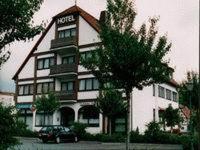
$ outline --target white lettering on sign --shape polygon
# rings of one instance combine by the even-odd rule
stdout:
[[[71,16],[67,16],[60,18],[57,20],[57,24],[61,24],[69,22],[71,22],[75,21],[75,19],[73,15],[69,15]]]

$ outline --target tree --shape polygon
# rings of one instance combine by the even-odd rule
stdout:
[[[34,104],[36,108],[37,111],[39,112],[43,112],[44,122],[44,126],[45,124],[45,116],[46,114],[49,122],[49,118],[50,114],[57,110],[60,106],[60,103],[58,99],[55,94],[51,93],[47,94],[49,95],[42,94],[41,96],[38,96],[34,102]]]
[[[1,115],[0,124],[0,149],[3,150],[8,149],[8,148],[13,146],[17,144],[18,144],[18,140],[15,138],[14,137],[14,136],[16,132],[15,128],[16,116],[13,112],[14,112],[14,107],[8,106],[10,107],[6,107],[1,104],[3,103],[0,103],[0,117]]]
[[[6,52],[3,48],[5,48],[6,45],[11,43],[15,41],[25,40],[33,38],[33,37],[41,32],[43,28],[42,25],[34,26],[32,19],[35,12],[39,10],[41,3],[42,5],[43,0],[5,0],[0,0],[0,15],[1,13],[0,20],[0,66],[9,58],[10,52]]]
[[[173,127],[176,125],[180,125],[178,124],[182,121],[182,117],[181,119],[179,112],[179,109],[172,109],[174,108],[170,105],[169,105],[164,112],[163,116],[164,124],[166,121],[166,125],[169,127],[170,127],[171,134],[173,131]]]
[[[180,104],[186,105],[191,110],[190,127],[191,131],[192,131],[196,130],[198,134],[200,140],[200,99],[199,101],[200,95],[199,96],[200,92],[199,74],[193,71],[189,71],[188,70],[186,79],[180,84],[179,91],[179,100]],[[188,83],[192,84],[192,88],[190,92],[187,87]],[[200,149],[200,141],[198,144],[198,148]]]
[[[129,133],[130,131],[129,111],[130,107],[130,95],[133,89],[136,88],[141,90],[144,86],[148,86],[154,83],[161,83],[169,80],[172,73],[174,70],[168,67],[168,61],[164,61],[164,57],[171,48],[171,44],[172,43],[168,44],[166,36],[158,36],[158,31],[156,26],[158,19],[154,18],[149,19],[150,25],[148,29],[146,24],[142,24],[142,26],[138,29],[134,28],[134,22],[136,15],[135,10],[133,6],[133,2],[128,0],[108,0],[107,11],[107,17],[104,22],[101,23],[100,28],[101,29],[100,36],[103,45],[96,49],[96,53],[92,54],[92,58],[88,58],[82,62],[83,66],[92,71],[93,74],[99,79],[99,74],[101,79],[107,78],[108,80],[113,82],[116,87],[119,87],[125,90],[126,97],[127,103],[127,144],[126,149],[129,149],[129,145],[130,137]]]
[[[97,100],[97,106],[102,114],[108,117],[109,123],[109,133],[111,136],[112,132],[112,121],[117,115],[121,115],[125,114],[126,110],[126,104],[123,99],[122,96],[122,92],[119,91],[115,89],[109,88],[105,88],[102,93],[102,97],[98,97]]]

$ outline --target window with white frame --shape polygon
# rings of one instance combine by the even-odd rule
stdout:
[[[167,89],[166,90],[166,99],[171,100],[172,95],[171,92],[172,94],[171,90]]]
[[[95,90],[99,89],[99,83],[97,79],[93,78],[86,78],[88,79],[83,79],[79,80],[79,91],[84,91]]]
[[[158,86],[158,96],[164,98],[165,98],[165,88],[161,86]]]
[[[173,101],[176,102],[177,102],[177,98],[178,96],[176,92],[173,92]]]

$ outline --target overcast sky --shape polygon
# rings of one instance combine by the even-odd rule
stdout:
[[[135,24],[138,28],[143,22],[147,22],[149,17],[156,16],[160,16],[160,20],[158,25],[160,34],[167,34],[170,42],[172,42],[172,47],[170,52],[167,56],[168,59],[170,59],[170,65],[175,69],[174,78],[179,82],[185,78],[187,70],[193,70],[198,71],[199,65],[199,0],[135,0],[136,6],[137,15]],[[11,51],[11,57],[3,66],[0,71],[0,91],[14,91],[15,87],[14,82],[12,79],[13,76],[24,60],[37,40],[39,36],[36,36],[32,41],[22,42],[16,42],[10,45],[7,49]],[[34,18],[34,22],[37,24],[41,23],[42,20],[46,22],[50,22],[51,18],[58,13],[68,8],[74,4],[74,0],[46,0],[42,5],[41,9],[35,14]],[[105,10],[106,6],[106,0],[78,0],[78,6],[80,7],[95,17],[99,19],[100,11]]]

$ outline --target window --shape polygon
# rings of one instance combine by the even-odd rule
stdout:
[[[92,90],[92,79],[86,79],[86,90]]]
[[[160,97],[165,98],[165,91],[164,87],[160,86],[158,86],[159,96]]]
[[[166,99],[171,100],[171,90],[167,89],[166,90]]]
[[[37,68],[38,70],[45,69],[49,69],[51,65],[52,67],[54,64],[54,58],[52,57],[48,58],[44,58],[40,59],[37,60]]]
[[[95,90],[99,89],[99,83],[97,79],[93,78],[88,78],[90,79],[81,79],[79,82],[79,90],[82,91]]]
[[[48,116],[46,116],[46,114],[44,119],[44,114],[40,112],[38,112],[36,113],[35,122],[36,127],[37,126],[52,125],[53,123],[53,115],[51,114]],[[45,118],[45,122],[44,124],[44,120]]]
[[[72,28],[70,29],[62,30],[58,31],[58,38],[63,38],[72,37],[76,36],[76,28]]]
[[[153,109],[153,120],[155,123],[155,109]]]
[[[153,84],[153,96],[155,96],[155,84]]]
[[[175,92],[173,92],[173,101],[177,102],[177,93]]]
[[[79,85],[79,90],[85,90],[85,80],[80,80]]]
[[[62,83],[62,89],[61,87],[62,91],[73,91],[74,89],[74,82],[72,81],[68,81],[70,82],[66,82]]]
[[[32,95],[33,93],[33,84],[28,84],[26,85],[20,85],[19,88],[19,95]]]
[[[74,64],[75,62],[75,56],[66,56],[68,57],[63,57],[62,60],[62,64]]]
[[[52,82],[48,82],[46,83],[38,83],[37,86],[37,94],[46,93],[53,91],[54,91],[54,83]]]
[[[83,60],[87,58],[91,58],[92,57],[92,53],[96,52],[93,50],[91,51],[82,52],[80,55],[80,59],[81,57],[80,61],[82,58]]]

